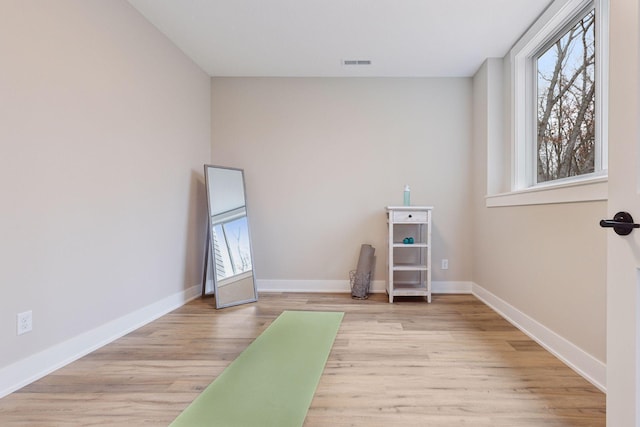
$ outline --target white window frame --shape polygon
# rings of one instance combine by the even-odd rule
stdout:
[[[608,0],[563,0],[552,3],[539,19],[525,34],[511,51],[510,56],[512,74],[511,78],[512,108],[512,162],[511,191],[529,193],[562,188],[565,195],[552,197],[551,203],[560,203],[567,194],[566,187],[583,186],[590,183],[599,184],[607,180],[608,157],[607,152],[607,106],[608,58]],[[595,36],[595,76],[596,92],[595,96],[596,120],[596,169],[593,173],[536,184],[536,159],[537,139],[535,130],[537,121],[535,88],[537,79],[534,59],[550,41],[562,35],[561,31],[581,14],[585,13],[591,7],[595,8],[596,17]],[[570,197],[567,201],[600,200],[606,199],[606,186],[594,185],[595,193],[591,196],[581,188],[579,200]]]

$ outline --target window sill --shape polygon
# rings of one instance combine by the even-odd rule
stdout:
[[[593,201],[606,201],[608,198],[608,177],[605,176],[577,182],[526,189],[517,191],[486,196],[485,198],[487,207],[500,207],[551,204],[569,203]]]

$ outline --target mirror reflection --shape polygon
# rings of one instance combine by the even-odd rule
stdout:
[[[208,198],[209,224],[207,250],[203,280],[203,294],[208,295],[213,291],[216,301],[216,307],[221,308],[256,301],[257,295],[253,271],[253,264],[246,203],[243,169],[205,165],[205,178]]]
[[[252,272],[252,266],[249,243],[248,227],[245,208],[240,210],[212,217],[215,254],[216,258],[216,275],[219,282],[225,279],[232,278],[242,274]]]

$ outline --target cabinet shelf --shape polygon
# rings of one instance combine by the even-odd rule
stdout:
[[[394,289],[394,296],[426,296],[430,295],[430,291],[424,286],[420,284],[402,283],[396,283]]]
[[[429,268],[425,265],[407,264],[394,264],[393,269],[395,271],[427,271],[428,269]]]
[[[387,211],[388,237],[388,269],[387,292],[389,296],[389,302],[392,303],[394,296],[424,296],[430,304],[431,300],[431,227],[432,207],[422,206],[404,206],[398,207],[388,206]],[[403,240],[408,237],[414,239],[415,243],[404,244]]]

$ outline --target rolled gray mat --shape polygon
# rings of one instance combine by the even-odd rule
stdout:
[[[368,244],[362,244],[361,247],[359,258],[356,270],[355,279],[353,284],[352,295],[359,297],[365,297],[367,294],[370,280],[372,273],[372,269],[374,262],[374,258],[375,248]]]

